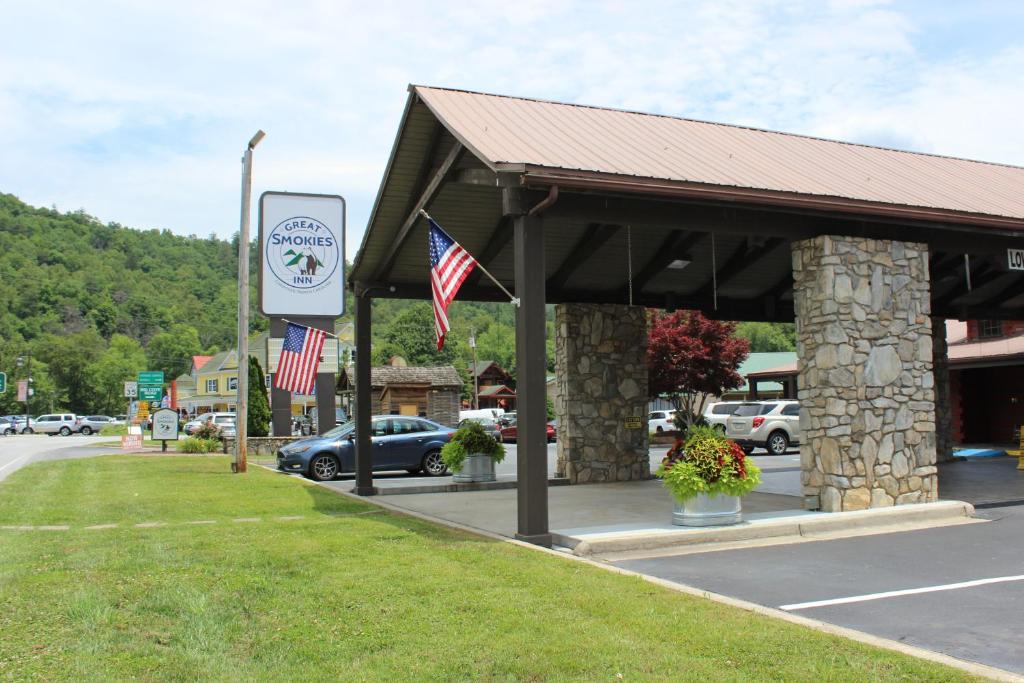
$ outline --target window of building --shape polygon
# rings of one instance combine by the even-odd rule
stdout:
[[[206,382],[206,391],[210,393],[214,393],[218,392],[218,379],[207,379]]]
[[[229,391],[237,391],[237,377],[230,377],[227,382]]]
[[[985,338],[1002,337],[1002,322],[998,320],[978,320],[978,334],[979,338]]]

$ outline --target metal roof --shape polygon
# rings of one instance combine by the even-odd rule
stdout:
[[[706,191],[728,188],[793,195],[789,199],[838,198],[873,204],[921,208],[947,212],[1011,218],[1018,228],[1024,216],[1024,168],[864,145],[667,116],[414,85],[413,90],[455,137],[492,169],[536,174],[544,170],[562,178],[595,176],[640,179],[645,186],[660,180]]]
[[[371,368],[371,386],[376,387],[385,387],[391,385],[427,385],[435,387],[461,387],[462,381],[456,369],[450,366],[419,367],[399,366],[380,366]],[[344,384],[348,387],[355,387],[355,369],[350,367],[345,369]]]

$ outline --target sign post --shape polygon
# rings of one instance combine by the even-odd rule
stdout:
[[[342,196],[277,192],[265,192],[260,198],[259,208],[260,258],[259,279],[260,311],[270,318],[270,332],[275,341],[283,338],[287,326],[286,317],[292,322],[333,333],[335,319],[344,313],[344,281],[346,203]],[[334,426],[336,358],[331,358],[331,366],[317,374],[316,386],[318,425],[320,433]],[[291,431],[291,394],[272,384],[271,403],[274,435],[289,435]]]
[[[161,408],[154,412],[152,418],[152,427],[151,438],[162,441],[161,451],[166,453],[168,440],[178,440],[179,417],[177,411],[167,408]]]

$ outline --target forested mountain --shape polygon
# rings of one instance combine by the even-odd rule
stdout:
[[[177,235],[165,230],[135,230],[115,224],[103,224],[83,211],[66,213],[28,206],[12,195],[0,194],[0,370],[8,374],[10,388],[0,396],[0,415],[23,412],[25,406],[16,402],[15,383],[26,376],[26,368],[17,366],[16,357],[31,354],[35,394],[31,411],[36,414],[60,409],[78,412],[123,412],[122,382],[144,369],[163,370],[168,379],[188,370],[191,355],[226,349],[235,344],[237,299],[237,240]],[[475,333],[478,360],[495,360],[515,375],[514,308],[510,303],[453,302],[448,313],[453,328],[443,351],[437,352],[430,302],[376,299],[373,308],[373,360],[379,364],[398,354],[414,365],[454,364],[467,382],[465,394],[469,395],[472,354],[468,338]],[[792,350],[793,326],[742,322],[736,333],[751,340],[751,351]],[[267,321],[256,312],[257,302],[254,249],[250,331],[266,330]],[[553,313],[548,307],[548,365],[554,369]],[[353,309],[349,298],[346,307],[348,319]]]

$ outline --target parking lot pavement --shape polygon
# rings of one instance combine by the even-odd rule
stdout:
[[[115,446],[101,446],[116,440],[117,437],[83,436],[78,435],[70,437],[51,437],[44,435],[17,435],[0,437],[0,482],[15,471],[33,462],[88,457],[115,452],[119,449]]]
[[[1024,507],[1007,507],[987,509],[977,515],[991,522],[854,538],[619,561],[612,563],[635,571],[896,640],[953,656],[1024,674],[1024,543]]]

